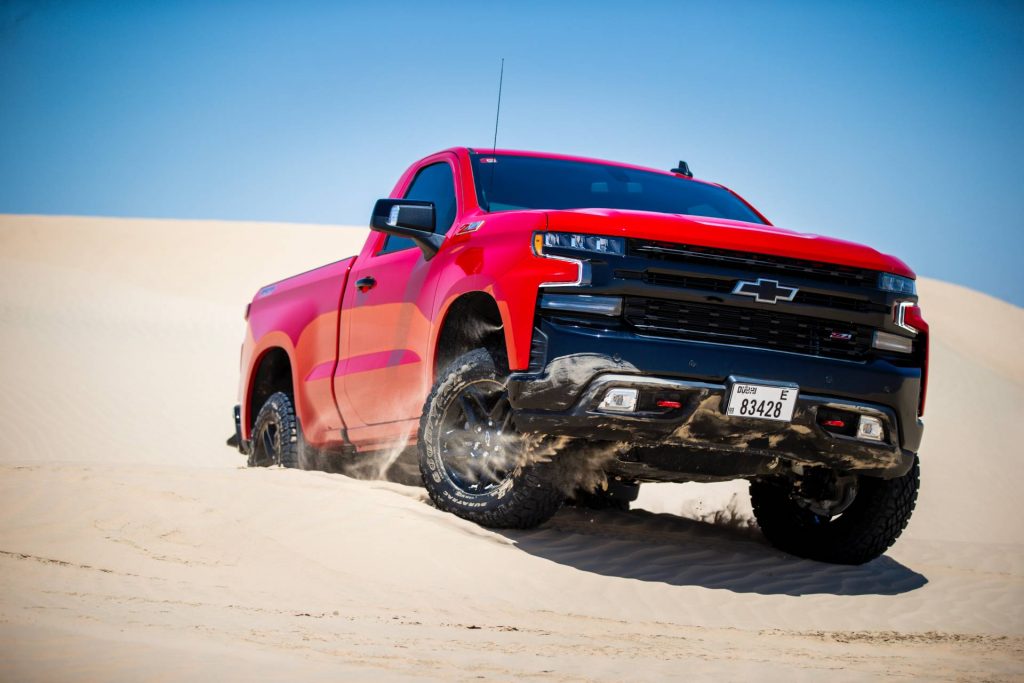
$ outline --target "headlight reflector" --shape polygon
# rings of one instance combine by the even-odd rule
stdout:
[[[879,289],[890,292],[907,295],[916,295],[916,285],[913,279],[908,278],[888,273],[880,273],[878,284]]]
[[[613,255],[623,255],[625,251],[625,238],[597,235],[562,233],[536,233],[534,239],[535,251],[542,254],[546,247]]]

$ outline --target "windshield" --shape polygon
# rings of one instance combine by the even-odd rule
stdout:
[[[525,156],[471,154],[478,199],[481,208],[489,212],[529,209],[571,209],[594,208],[634,210],[723,218],[761,224],[765,223],[747,205],[727,190],[686,178],[606,164]]]

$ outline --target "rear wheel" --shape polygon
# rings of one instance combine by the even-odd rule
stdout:
[[[920,483],[919,462],[915,459],[913,467],[904,476],[888,480],[855,475],[838,476],[830,472],[816,472],[797,479],[765,479],[751,482],[750,491],[754,514],[764,534],[773,545],[795,555],[825,562],[844,564],[861,564],[879,557],[896,541],[908,523],[915,506]]]
[[[495,358],[486,349],[478,349],[456,359],[440,376],[424,407],[418,443],[421,475],[429,495],[438,508],[486,526],[504,528],[530,528],[543,523],[559,509],[564,496],[552,479],[550,462],[532,462],[530,443],[515,431],[506,386],[508,371],[502,358]]]
[[[248,467],[265,467],[277,465],[288,468],[299,468],[306,459],[306,447],[292,401],[286,393],[276,392],[269,397],[260,409],[253,428],[252,446],[248,460]]]

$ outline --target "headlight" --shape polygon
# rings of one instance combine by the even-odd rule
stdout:
[[[534,233],[534,252],[543,255],[545,247],[613,255],[623,255],[625,251],[625,238],[596,235],[563,233]]]
[[[888,273],[880,273],[878,286],[881,290],[899,294],[912,295],[916,295],[916,285],[914,280],[912,279]]]

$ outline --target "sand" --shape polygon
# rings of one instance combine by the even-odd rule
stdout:
[[[252,470],[223,442],[230,433],[245,303],[262,284],[359,251],[365,229],[326,226],[60,217],[0,216],[0,517],[0,680],[505,680],[822,680],[860,680],[884,676],[947,680],[1024,679],[1024,533],[1016,491],[1024,471],[1020,444],[1024,381],[1018,341],[1024,337],[1024,309],[955,285],[922,279],[922,305],[934,331],[932,384],[922,456],[923,490],[908,531],[887,555],[862,567],[838,567],[793,558],[769,547],[751,525],[744,484],[643,486],[638,508],[628,513],[564,510],[537,531],[489,531],[431,508],[421,488],[315,472]]]

